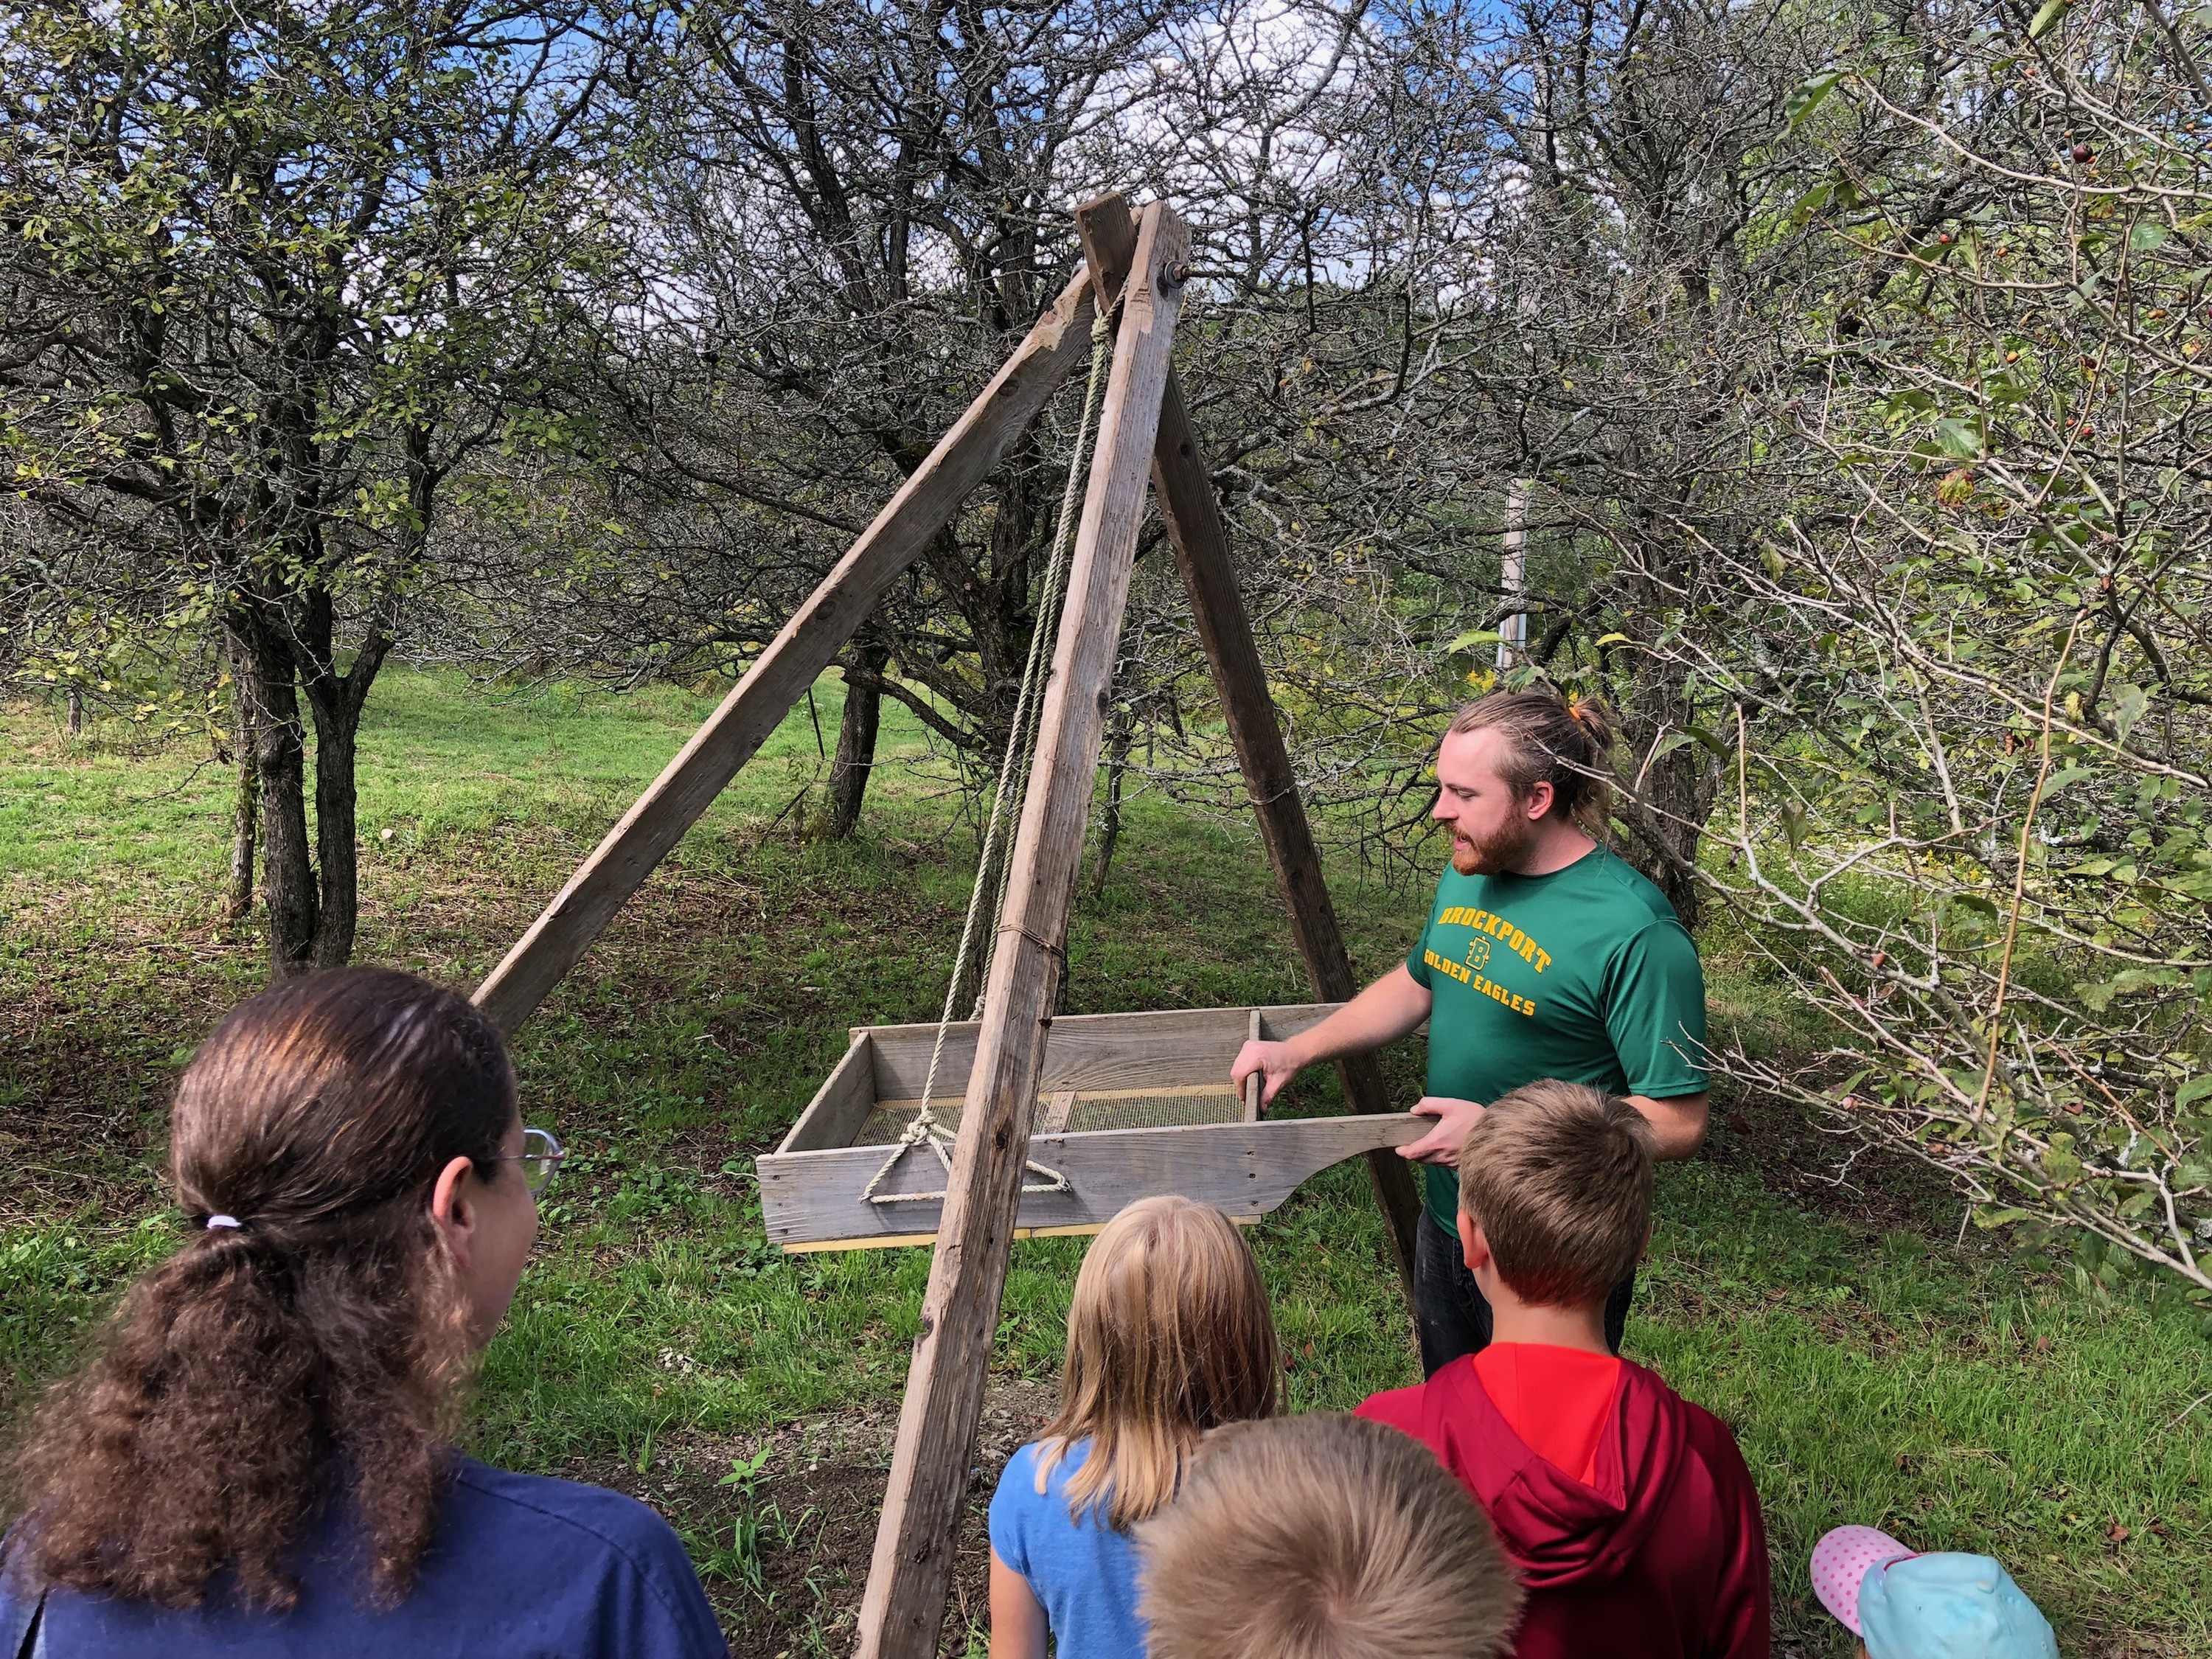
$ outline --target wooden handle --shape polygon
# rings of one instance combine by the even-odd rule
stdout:
[[[1244,1086],[1244,1120],[1256,1122],[1261,1116],[1263,1107],[1264,1072],[1256,1070],[1247,1077]],[[1263,1030],[1262,1010],[1255,1006],[1250,1012],[1248,1028],[1248,1042],[1261,1041]]]

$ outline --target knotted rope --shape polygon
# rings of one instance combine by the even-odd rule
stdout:
[[[909,1151],[927,1144],[950,1176],[953,1136],[933,1111],[933,1091],[955,1005],[976,939],[1000,846],[1002,828],[1018,823],[1036,744],[1048,636],[1063,598],[1088,455],[1105,385],[1113,338],[1110,310],[1100,309],[1095,316],[1091,331],[1092,352],[1085,404],[1069,465],[1042,599],[1031,639],[955,962],[936,1032],[919,1111],[863,1191],[866,1201],[880,1204],[942,1201],[946,1191],[885,1194],[878,1190]],[[1025,1160],[1025,1170],[1043,1179],[1022,1186],[1023,1194],[1070,1191],[1066,1176],[1032,1160]],[[977,1018],[997,950],[998,933],[994,929],[985,949],[976,1001]],[[1010,856],[998,870],[994,895],[1001,915],[1011,876]]]

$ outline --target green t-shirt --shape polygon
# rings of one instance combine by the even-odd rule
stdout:
[[[1564,869],[1540,876],[1443,873],[1429,920],[1406,960],[1411,976],[1432,993],[1426,1087],[1430,1094],[1487,1103],[1524,1084],[1547,1077],[1589,1084],[1613,1094],[1661,1098],[1698,1093],[1707,1086],[1705,989],[1695,946],[1664,896],[1653,884],[1601,845]],[[1441,1225],[1454,1227],[1458,1198],[1456,1170],[1431,1164],[1426,1170],[1427,1208]]]

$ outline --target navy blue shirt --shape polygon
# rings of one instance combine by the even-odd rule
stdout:
[[[1037,1487],[1038,1442],[1024,1445],[1008,1461],[988,1509],[990,1547],[1001,1562],[1024,1578],[1046,1612],[1048,1629],[1060,1659],[1145,1659],[1146,1626],[1137,1610],[1136,1561],[1131,1540],[1106,1523],[1103,1501],[1073,1515],[1064,1490],[1068,1480],[1085,1462],[1091,1447],[1088,1438],[1074,1442],[1051,1471],[1043,1492]]]
[[[416,1589],[396,1607],[380,1610],[369,1604],[367,1568],[343,1521],[334,1521],[295,1564],[301,1587],[296,1607],[285,1614],[242,1610],[218,1594],[193,1609],[173,1610],[57,1589],[47,1597],[42,1623],[46,1659],[284,1659],[312,1654],[317,1659],[726,1659],[727,1647],[683,1547],[667,1522],[647,1505],[616,1492],[552,1478],[515,1474],[464,1458],[443,1499],[436,1538],[423,1558]],[[21,1585],[0,1582],[0,1637],[22,1630],[29,1613]]]

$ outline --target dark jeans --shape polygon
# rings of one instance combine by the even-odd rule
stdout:
[[[1431,1376],[1455,1358],[1480,1351],[1492,1340],[1492,1311],[1466,1265],[1457,1235],[1440,1225],[1425,1210],[1418,1227],[1413,1284],[1416,1326],[1425,1375]],[[1635,1286],[1633,1272],[1608,1295],[1604,1311],[1604,1334],[1608,1347],[1618,1353]]]

